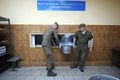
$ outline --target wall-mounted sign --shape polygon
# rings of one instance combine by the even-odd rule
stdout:
[[[84,0],[37,0],[37,9],[40,10],[54,11],[85,11],[86,1]]]

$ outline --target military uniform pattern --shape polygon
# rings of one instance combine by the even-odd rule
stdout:
[[[59,41],[58,40],[58,36],[55,30],[51,28],[49,28],[46,30],[45,31],[43,34],[42,46],[43,50],[44,51],[46,56],[46,60],[47,68],[50,69],[52,68],[53,61],[52,58],[52,50],[51,52],[52,41],[54,38],[56,44],[57,42],[57,45]]]
[[[53,39],[54,39],[58,46],[58,41],[59,43],[58,38],[58,36],[55,30],[51,28],[48,28],[48,29],[44,31],[43,35],[42,46],[44,46],[51,47]]]
[[[84,67],[85,58],[87,54],[88,46],[88,41],[92,39],[93,37],[91,32],[90,31],[86,31],[84,35],[81,31],[79,31],[75,33],[76,43],[77,47],[76,52],[74,63],[74,65],[78,65],[79,60],[80,58],[80,66],[83,67]]]

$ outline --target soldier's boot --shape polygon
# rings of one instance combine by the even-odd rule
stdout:
[[[79,66],[80,71],[83,72],[84,72],[84,67],[83,66]]]
[[[47,76],[53,76],[51,77],[57,76],[57,73],[52,72],[51,68],[49,71],[48,69]]]
[[[79,66],[77,65],[73,65],[69,67],[72,69],[77,68]]]

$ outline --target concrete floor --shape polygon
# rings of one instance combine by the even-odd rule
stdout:
[[[115,77],[119,79],[120,79],[120,69],[114,66],[113,67],[109,66],[85,66],[85,72],[80,72],[78,68],[74,69],[70,69],[70,67],[69,66],[65,67],[60,66],[62,67],[57,66],[53,71],[57,73],[57,76],[55,77],[49,77],[45,76],[47,75],[46,67],[28,67],[16,68],[17,71],[11,71],[11,69],[7,69],[7,70],[0,74],[0,80],[89,80],[90,77],[96,74],[103,74]]]

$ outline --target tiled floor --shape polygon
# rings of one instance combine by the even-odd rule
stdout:
[[[55,77],[47,77],[46,74],[47,72],[45,67],[26,67],[18,68],[17,71],[12,71],[9,69],[0,74],[0,80],[89,80],[90,77],[96,74],[103,74],[112,76],[117,78],[120,79],[120,69],[114,66],[113,67],[107,66],[86,66],[85,68],[85,72],[81,73],[83,72],[80,72],[78,68],[76,69],[70,69],[70,67],[56,67],[53,71],[57,73],[57,76]]]

